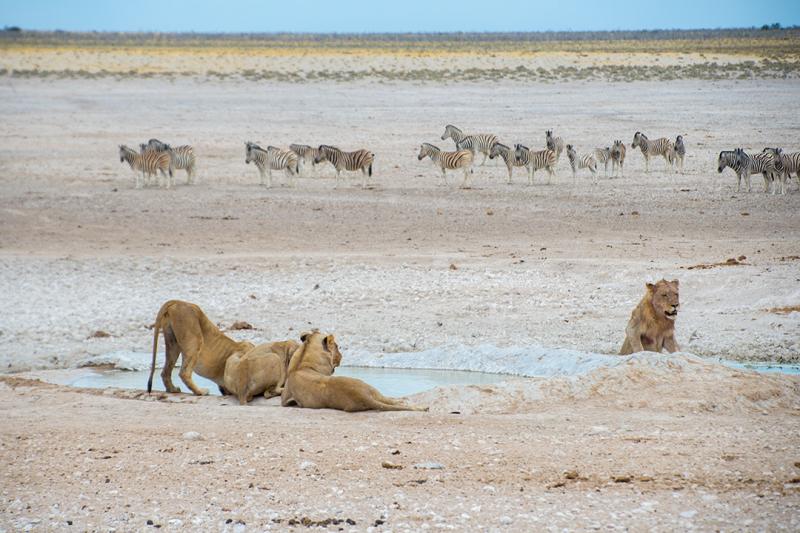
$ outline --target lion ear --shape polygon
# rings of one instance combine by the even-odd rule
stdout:
[[[655,289],[655,285],[651,283],[646,283],[646,289],[651,292]]]
[[[676,287],[680,286],[679,285],[679,280],[675,279],[670,282],[672,284]]]
[[[331,335],[326,336],[323,341],[323,346],[326,351],[331,351],[332,346],[335,345],[335,338],[333,334],[329,334]]]
[[[301,342],[305,343],[306,341],[312,334],[311,332],[305,332],[301,334],[300,337]]]

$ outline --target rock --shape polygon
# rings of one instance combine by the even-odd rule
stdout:
[[[299,469],[304,470],[315,469],[317,466],[317,464],[311,461],[305,460],[299,464]]]
[[[229,330],[249,330],[254,329],[252,325],[245,321],[236,321],[230,326]]]
[[[106,338],[111,337],[111,334],[103,330],[97,330],[91,334],[88,338]]]
[[[191,431],[187,432],[182,435],[182,439],[188,441],[195,441],[204,440],[204,439],[200,433],[195,431]]]
[[[453,264],[452,262],[449,266],[449,269],[454,271],[459,269],[458,268],[454,263]]]
[[[573,480],[578,478],[578,472],[575,470],[564,471],[564,476],[566,479]]]
[[[694,517],[697,513],[697,511],[695,510],[689,510],[680,513],[681,518],[690,519]]]
[[[386,461],[385,461],[383,462],[382,462],[381,466],[386,469],[401,469],[404,467],[401,465],[397,464]]]
[[[443,469],[446,467],[442,464],[437,462],[424,462],[418,463],[413,465],[413,468],[418,469],[429,469],[434,470]]]
[[[628,483],[632,481],[632,476],[626,475],[622,475],[618,476],[613,476],[612,478],[615,483]]]

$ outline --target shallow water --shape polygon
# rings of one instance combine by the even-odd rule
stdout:
[[[389,396],[405,396],[429,390],[438,386],[455,385],[489,384],[511,379],[520,379],[506,375],[464,371],[351,367],[338,367],[335,376],[347,376],[360,379],[375,387],[383,394]],[[50,382],[76,387],[97,388],[113,387],[127,389],[146,389],[149,371],[100,370],[91,368],[85,368],[76,371],[64,372],[38,373],[40,378]],[[210,394],[219,395],[218,387],[212,382],[195,374],[193,379],[200,388],[208,388]],[[177,367],[173,373],[173,383],[181,388],[183,392],[190,392],[180,379]],[[158,368],[153,380],[153,390],[164,391]]]

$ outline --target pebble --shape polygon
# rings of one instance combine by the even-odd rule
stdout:
[[[443,469],[446,467],[442,464],[437,462],[422,462],[413,465],[413,468],[418,469],[429,469],[434,470]]]
[[[682,518],[689,519],[693,518],[697,513],[697,511],[695,510],[689,510],[687,511],[681,512],[680,515]]]
[[[299,466],[299,469],[304,470],[312,469],[317,467],[317,464],[311,461],[305,460],[305,461],[301,462]]]
[[[182,439],[188,441],[193,441],[204,440],[202,436],[199,432],[194,431],[191,431],[187,432],[182,435]]]

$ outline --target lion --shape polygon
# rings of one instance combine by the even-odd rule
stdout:
[[[241,405],[248,403],[255,395],[262,394],[266,399],[281,395],[286,378],[288,365],[292,355],[300,345],[293,340],[285,341],[261,344],[244,354],[235,353],[227,359],[224,372],[224,382],[221,392],[236,395]]]
[[[351,412],[370,410],[391,411],[427,411],[428,409],[404,404],[401,400],[384,396],[375,388],[360,380],[348,377],[331,376],[341,361],[341,354],[335,340],[334,335],[324,335],[318,332],[312,332],[301,335],[302,346],[294,353],[289,366],[288,375],[281,397],[282,406],[296,405],[301,407],[318,409],[327,408]]]
[[[163,304],[157,315],[154,327],[153,352],[150,373],[147,386],[148,394],[152,389],[152,382],[155,369],[159,331],[163,330],[165,346],[165,364],[161,374],[166,391],[172,393],[180,393],[181,389],[172,383],[172,373],[179,355],[183,355],[179,375],[181,379],[195,395],[207,395],[209,390],[198,387],[193,381],[192,376],[193,372],[214,382],[221,388],[224,383],[224,372],[227,359],[236,352],[243,354],[254,348],[253,342],[237,342],[224,335],[208,318],[197,305],[179,300],[170,300]]]
[[[620,355],[626,355],[637,352],[646,351],[661,352],[663,347],[669,352],[677,352],[679,348],[675,338],[674,325],[678,313],[679,303],[679,280],[667,281],[663,279],[654,284],[646,283],[646,293],[632,313],[626,329],[626,338],[620,350]]]

